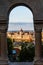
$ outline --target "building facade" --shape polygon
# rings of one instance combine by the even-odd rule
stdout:
[[[22,29],[18,31],[8,32],[7,33],[7,37],[11,38],[13,43],[14,42],[16,41],[17,42],[31,42],[35,41],[35,36],[34,31],[29,31],[31,32],[27,31],[23,31]]]

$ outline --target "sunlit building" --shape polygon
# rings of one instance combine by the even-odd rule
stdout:
[[[18,42],[31,42],[35,40],[34,32],[33,31],[29,32],[27,31],[23,31],[22,29],[19,31],[7,32],[7,37],[11,38],[14,43],[15,41]]]

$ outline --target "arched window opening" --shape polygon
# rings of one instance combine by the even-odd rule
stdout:
[[[27,62],[32,61],[33,61],[34,57],[34,50],[35,38],[34,27],[33,14],[30,9],[24,6],[18,6],[14,8],[13,8],[11,12],[10,11],[9,19],[9,23],[8,28],[7,37],[10,38],[13,44],[12,46],[13,48],[12,53],[14,57],[13,56],[13,61],[25,62],[29,61]],[[31,51],[31,52],[30,53],[30,51]]]

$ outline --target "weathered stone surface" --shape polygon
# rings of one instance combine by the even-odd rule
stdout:
[[[6,37],[7,39],[6,34],[8,26],[9,15],[11,10],[15,7],[21,5],[25,6],[29,8],[30,8],[31,12],[32,10],[34,21],[34,25],[35,29],[34,27],[36,34],[35,38],[36,36],[36,41],[34,42],[36,42],[35,55],[36,58],[35,65],[43,65],[43,61],[41,59],[40,62],[38,61],[41,57],[40,52],[41,54],[41,47],[40,49],[41,43],[40,45],[41,41],[41,30],[43,27],[43,0],[0,0],[0,26],[1,38],[1,42],[0,40],[1,46],[1,52],[0,61],[0,65],[8,65],[8,60],[5,59],[9,59],[7,57],[7,51],[6,53],[7,49],[7,44],[6,39],[7,41]]]
[[[15,7],[16,7],[16,5],[21,5],[26,4],[23,6],[27,6],[26,5],[32,10],[34,18],[34,20],[43,20],[43,0],[0,0],[0,17],[8,18],[9,16],[8,15],[10,7],[11,9]],[[20,3],[21,3],[22,4],[20,4]]]

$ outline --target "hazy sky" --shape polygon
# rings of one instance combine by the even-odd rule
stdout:
[[[11,12],[10,13],[9,18],[9,22],[15,23],[20,22],[21,24],[21,22],[25,23],[23,22],[29,23],[33,22],[33,15],[31,11],[31,10],[24,6],[18,6],[14,8],[13,8]]]
[[[13,23],[15,24],[11,23],[9,25],[8,31],[15,31],[23,29],[24,30],[34,30],[34,25],[31,23],[27,24],[29,23]]]
[[[31,10],[24,6],[19,6],[14,8],[13,8],[11,12],[10,11],[9,19],[9,23],[17,23],[15,24],[9,24],[8,30],[10,31],[19,30],[22,28],[24,30],[33,30],[34,29],[33,20],[33,15],[31,11],[29,11]],[[32,24],[27,24],[29,23],[30,23]],[[19,23],[21,24],[16,24]],[[24,24],[25,22],[26,24]]]

